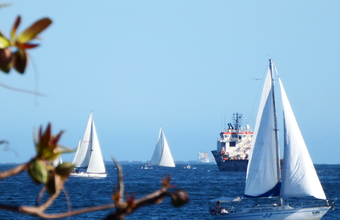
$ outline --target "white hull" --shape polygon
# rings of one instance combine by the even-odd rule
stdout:
[[[107,173],[103,173],[99,174],[100,173],[96,174],[98,173],[86,173],[83,172],[79,173],[71,173],[70,176],[73,177],[101,177],[99,178],[107,177]]]
[[[226,219],[249,220],[262,220],[267,218],[273,220],[320,220],[327,212],[330,208],[330,206],[319,207],[307,208],[294,208],[286,206],[284,208],[280,207],[276,207],[277,210],[269,211],[261,211],[255,212],[261,208],[247,208],[247,210],[234,213],[225,214],[221,214],[217,213],[213,218],[214,220],[221,219]],[[265,209],[268,209],[268,207],[261,207]]]

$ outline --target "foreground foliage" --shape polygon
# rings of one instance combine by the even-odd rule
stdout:
[[[63,218],[90,212],[111,209],[116,209],[103,219],[115,219],[120,220],[124,219],[126,215],[133,213],[135,210],[144,206],[161,203],[165,197],[170,197],[174,207],[180,207],[189,202],[188,194],[183,190],[178,190],[174,192],[169,192],[174,187],[170,185],[171,176],[161,180],[161,188],[158,190],[142,198],[138,199],[127,193],[124,201],[124,186],[122,168],[113,158],[118,174],[117,186],[114,186],[112,197],[113,203],[76,210],[72,210],[70,206],[68,212],[51,214],[44,212],[50,207],[61,192],[64,192],[69,204],[69,199],[64,184],[75,166],[71,163],[65,162],[55,167],[51,163],[63,153],[72,152],[73,151],[58,144],[58,143],[64,131],[60,131],[57,135],[52,135],[51,128],[51,124],[48,124],[45,130],[40,127],[37,137],[34,135],[34,143],[36,151],[36,155],[28,162],[17,166],[9,170],[0,173],[0,180],[17,175],[23,172],[27,172],[32,180],[37,184],[42,186],[40,193],[37,196],[37,201],[36,206],[26,206],[24,205],[16,206],[0,203],[0,209],[38,217],[46,219],[52,219]],[[17,36],[16,32],[22,18],[18,16],[11,30],[10,38],[6,38],[4,34],[0,31],[0,70],[8,74],[13,67],[18,72],[24,74],[27,65],[28,57],[27,49],[31,49],[40,45],[30,41],[38,39],[37,35],[47,28],[53,22],[48,18],[44,18],[39,20]],[[39,203],[46,191],[49,195],[48,199],[42,204]],[[0,141],[0,144],[7,143],[7,141]],[[0,8],[8,5],[0,4]]]

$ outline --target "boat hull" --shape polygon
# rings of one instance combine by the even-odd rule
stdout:
[[[226,219],[249,220],[262,220],[267,218],[273,220],[320,220],[327,212],[330,208],[330,206],[324,206],[324,207],[302,208],[297,209],[279,210],[268,212],[249,213],[251,212],[244,213],[240,212],[241,213],[233,213],[222,215],[218,214],[213,217],[214,220],[222,219]]]
[[[219,171],[240,172],[245,172],[247,171],[248,159],[232,160],[223,160],[220,154],[218,154],[216,150],[212,151],[211,151],[213,155],[216,162],[217,168],[218,166]]]
[[[102,178],[107,177],[107,173],[86,173],[82,172],[80,173],[71,173],[70,176],[73,177],[91,177]]]

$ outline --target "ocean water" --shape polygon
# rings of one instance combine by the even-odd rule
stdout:
[[[139,198],[155,191],[161,187],[161,178],[171,175],[172,179],[171,183],[178,189],[183,189],[188,192],[190,199],[189,203],[180,208],[172,207],[170,198],[166,198],[161,204],[143,207],[132,214],[125,218],[129,220],[154,219],[211,219],[208,208],[208,200],[222,196],[239,196],[243,193],[245,182],[245,173],[231,172],[219,172],[215,164],[205,164],[191,165],[197,169],[182,169],[188,164],[179,164],[174,168],[160,168],[149,170],[144,170],[140,169],[141,165],[134,164],[132,165],[122,165],[124,177],[125,189],[125,193],[130,193]],[[114,187],[117,183],[117,177],[115,168],[113,164],[109,163],[105,165],[109,174],[107,178],[98,179],[80,178],[72,177],[66,182],[65,186],[71,200],[72,209],[76,209],[98,205],[111,203],[111,197]],[[28,205],[33,206],[41,187],[33,183],[26,172],[17,176],[8,178],[0,182],[0,203],[12,205]],[[340,165],[315,165],[317,172],[328,199],[340,198]],[[60,194],[56,201],[47,211],[49,213],[58,213],[67,211],[67,203],[64,195]],[[105,211],[93,212],[70,217],[71,220],[90,219],[101,219],[114,210],[107,210]],[[0,219],[38,219],[38,218],[2,210],[0,210]],[[322,220],[340,219],[340,202],[335,204],[336,209],[328,212]],[[0,171],[9,169],[15,165],[0,165]]]

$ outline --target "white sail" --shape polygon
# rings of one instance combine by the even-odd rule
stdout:
[[[275,115],[274,108],[272,76],[270,69],[269,69],[265,80],[263,89],[254,132],[254,136],[252,140],[252,146],[247,171],[246,178],[245,195],[250,197],[273,196],[271,190],[275,188],[279,182],[277,157],[278,146],[276,146],[275,133],[276,134],[274,117]]]
[[[90,159],[89,164],[87,169],[87,173],[105,173],[106,171],[102,155],[100,147],[99,142],[96,131],[94,122],[92,122],[92,150]]]
[[[76,162],[78,159],[78,154],[80,150],[81,142],[81,138],[78,143],[77,150],[74,158],[72,162],[72,164],[76,164]]]
[[[151,163],[160,166],[171,167],[175,167],[175,164],[172,157],[169,146],[166,139],[164,134],[161,128],[160,129],[159,135],[158,139],[153,156],[152,155]]]
[[[80,168],[87,168],[89,163],[91,151],[91,147],[89,147],[91,142],[91,136],[92,118],[92,113],[91,111],[90,117],[88,121],[87,125],[82,142],[79,149],[76,154],[76,156],[73,161],[73,164],[75,164],[75,167]]]
[[[165,137],[164,133],[162,131],[163,143],[163,150],[161,159],[158,165],[160,166],[171,167],[175,167],[175,164],[172,157],[169,146]]]
[[[150,163],[151,161],[151,165],[152,164],[158,165],[160,161],[162,155],[163,149],[163,142],[162,133],[162,129],[160,128],[159,134],[156,146],[152,157]]]
[[[288,197],[294,197],[313,196],[320,199],[326,199],[326,197],[316,172],[312,161],[296,120],[291,107],[280,78],[279,78],[284,116],[284,132],[285,136],[284,145],[284,160],[282,176],[282,180],[281,197],[285,198]]]

